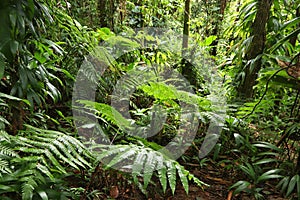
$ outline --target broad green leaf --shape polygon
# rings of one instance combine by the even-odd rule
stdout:
[[[45,154],[53,164],[60,172],[65,174],[67,173],[64,168],[64,167],[61,166],[61,165],[49,150],[46,149],[45,152]]]
[[[279,162],[277,161],[279,160],[270,158],[267,158],[259,160],[254,163],[253,164],[253,165],[257,165],[266,164],[274,162]]]
[[[121,128],[123,128],[130,127],[130,123],[127,119],[123,117],[121,113],[120,113],[114,108],[109,105],[101,103],[94,102],[86,100],[79,100],[78,102],[85,105],[85,106],[89,108],[94,109],[101,114],[102,114],[105,119],[117,125]]]
[[[288,35],[276,42],[276,44],[272,46],[269,50],[270,53],[272,53],[276,50],[281,46],[282,46],[284,42],[285,42],[291,38],[298,35],[300,32],[300,28],[297,29]]]
[[[98,156],[97,157],[97,161],[100,161],[100,163],[102,158],[103,160],[103,158],[111,156],[118,153],[122,153],[131,149],[131,148],[128,144],[127,146],[125,145],[115,145],[111,148],[110,146],[108,150],[104,150],[104,147],[106,146],[100,145],[100,146],[103,151],[103,153],[102,153]]]
[[[41,198],[43,200],[48,200],[48,196],[46,192],[42,190],[38,190],[37,192]]]
[[[253,144],[253,146],[257,147],[270,149],[275,151],[282,152],[282,149],[281,149],[274,145],[267,142],[261,142]]]
[[[284,29],[287,29],[294,26],[299,24],[300,22],[300,17],[295,17],[297,18],[294,18],[284,23],[281,28],[282,32]]]
[[[54,177],[47,167],[45,167],[45,166],[38,163],[37,165],[37,169],[39,169],[42,173],[46,175],[53,181],[54,181]]]
[[[57,44],[54,42],[50,40],[46,39],[42,39],[42,41],[46,43],[54,49],[58,54],[63,55],[64,50]]]
[[[218,38],[216,37],[218,36],[212,35],[208,37],[207,37],[204,42],[205,47],[206,46],[210,46],[213,42],[214,41]]]
[[[278,169],[273,169],[275,170],[270,170],[264,173],[260,176],[258,177],[257,182],[264,181],[269,179],[278,178],[282,177],[282,175],[277,174],[282,170]]]
[[[22,101],[22,99],[16,97],[6,94],[0,92],[0,97],[2,98],[6,98],[10,100],[18,101]]]
[[[281,193],[284,193],[284,190],[285,192],[290,181],[290,177],[286,176],[288,177],[285,177],[280,181],[276,187],[280,188]]]
[[[240,168],[245,172],[247,176],[250,176],[252,180],[255,180],[256,178],[256,173],[254,169],[251,164],[247,163],[245,164],[248,166],[245,166],[241,165]]]
[[[297,176],[297,194],[299,195],[300,194],[300,176],[299,175],[295,175]],[[298,199],[299,197],[298,195]]]
[[[12,54],[16,54],[17,51],[19,47],[19,45],[18,41],[12,40],[10,42],[10,49]]]
[[[248,188],[250,187],[251,183],[247,181],[239,181],[237,182],[229,188],[231,189],[236,188],[234,192],[234,194],[237,194],[243,191],[245,191],[249,190]]]

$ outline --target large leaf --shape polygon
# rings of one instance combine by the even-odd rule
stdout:
[[[107,145],[96,145],[102,149],[97,161],[103,161],[105,158],[106,167],[112,167],[119,163],[124,165],[128,168],[132,169],[132,173],[133,177],[135,183],[139,185],[137,177],[141,175],[144,179],[144,186],[142,190],[146,189],[155,171],[157,171],[157,175],[162,187],[164,193],[165,192],[168,184],[168,181],[172,192],[174,194],[176,187],[176,179],[177,175],[178,175],[186,192],[188,193],[189,183],[188,185],[188,180],[193,180],[197,185],[201,187],[206,184],[202,182],[197,178],[191,174],[182,166],[177,162],[165,156],[161,153],[148,148],[141,146],[132,145],[115,145],[111,146]],[[119,168],[123,166],[117,166]]]
[[[274,45],[268,50],[270,54],[271,54],[281,46],[287,41],[291,38],[297,36],[300,32],[300,28],[297,29],[288,35],[276,42],[276,44]]]

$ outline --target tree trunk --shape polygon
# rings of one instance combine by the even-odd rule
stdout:
[[[182,74],[192,85],[196,86],[197,81],[196,78],[193,68],[193,65],[183,58],[189,55],[187,55],[188,51],[188,49],[187,51],[189,45],[188,42],[189,38],[190,20],[190,0],[185,0],[184,20],[183,29],[182,51],[182,58],[181,63],[180,65]]]
[[[263,53],[265,47],[266,35],[266,26],[269,16],[271,5],[271,0],[257,0],[257,11],[255,19],[252,28],[251,36],[253,37],[251,44],[248,51],[245,57],[247,61],[254,61],[246,63],[253,63],[249,64],[245,67],[245,78],[241,84],[238,88],[238,93],[239,97],[246,99],[253,97],[253,86],[255,86],[256,80],[258,76],[258,72],[260,71],[261,67],[261,58],[257,58]]]
[[[227,3],[227,0],[219,0],[218,5],[220,8],[219,12],[217,13],[218,15],[216,22],[215,20],[214,29],[212,31],[212,35],[214,35],[218,37],[219,34],[219,29],[220,29],[219,25],[223,20],[223,18]],[[213,45],[212,51],[211,49],[211,54],[212,56],[216,56],[217,54],[217,48],[218,42],[218,38],[216,40],[215,39],[211,45],[212,47]]]
[[[99,18],[99,22],[101,27],[108,27],[107,20],[107,12],[106,14],[107,8],[107,1],[105,0],[99,0],[98,2],[98,6],[97,10],[98,8]]]
[[[182,46],[183,52],[184,54],[184,50],[188,48],[188,42],[189,34],[190,24],[189,26],[190,20],[190,0],[186,0],[185,3],[184,20],[183,35],[183,39]]]

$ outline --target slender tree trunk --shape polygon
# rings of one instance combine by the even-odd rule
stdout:
[[[266,35],[266,26],[269,16],[271,5],[271,0],[257,0],[257,11],[255,19],[252,28],[251,37],[253,37],[251,44],[248,51],[245,57],[247,61],[254,61],[246,63],[253,63],[249,64],[245,67],[245,78],[241,84],[238,88],[238,93],[239,97],[248,99],[253,97],[253,86],[255,86],[257,77],[262,65],[260,56],[263,52],[265,47]]]
[[[219,26],[223,20],[223,18],[227,3],[227,0],[219,0],[218,5],[219,3],[220,11],[219,9],[217,20],[215,22],[214,29],[212,31],[212,35],[219,36],[219,32],[220,26]],[[218,38],[216,40],[215,39],[211,45],[212,46],[213,46],[212,50],[211,51],[211,55],[216,56],[217,54],[217,48],[218,42]]]
[[[190,30],[190,0],[186,0],[185,3],[184,20],[183,35],[183,39],[182,46],[183,52],[184,54],[184,50],[188,48],[189,28]]]
[[[101,27],[108,27],[107,20],[107,12],[106,14],[107,8],[107,1],[105,0],[99,0],[98,2],[98,6],[97,10],[98,8],[99,18],[99,23]]]
[[[184,57],[188,56],[188,49],[187,51],[189,44],[188,42],[189,38],[190,20],[190,0],[185,0],[184,18],[183,31],[182,50],[182,58],[181,63],[180,65],[182,74],[192,85],[196,86],[197,81],[196,78],[193,68],[193,65],[185,60]]]

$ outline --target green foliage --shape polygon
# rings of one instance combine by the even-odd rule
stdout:
[[[71,136],[57,131],[48,130],[44,130],[27,125],[27,129],[18,135],[16,136],[11,136],[1,130],[0,141],[0,162],[2,163],[0,171],[0,195],[4,195],[8,193],[13,193],[18,194],[25,200],[36,199],[39,195],[39,199],[55,199],[60,192],[62,196],[69,196],[72,194],[64,194],[63,190],[67,190],[59,187],[59,179],[63,178],[66,174],[72,175],[72,173],[66,171],[71,168],[79,170],[89,168],[91,166],[87,160],[92,158],[92,156],[78,140]],[[55,192],[51,191],[51,187],[53,187]]]
[[[186,170],[177,162],[167,157],[162,153],[146,147],[131,144],[129,145],[115,145],[111,146],[107,145],[98,145],[94,146],[103,150],[97,157],[97,162],[101,162],[103,159],[107,159],[110,161],[106,161],[106,168],[116,167],[118,164],[122,164],[126,163],[123,169],[120,165],[120,169],[128,172],[128,170],[132,173],[133,177],[135,183],[138,184],[138,180],[137,177],[142,176],[144,181],[143,188],[144,191],[146,189],[155,171],[157,171],[157,176],[160,182],[164,192],[166,192],[167,185],[169,185],[171,189],[173,194],[174,194],[177,184],[176,179],[178,175],[185,190],[188,194],[188,181],[194,181],[198,186],[203,187],[201,186],[207,185],[201,181],[193,175]]]
[[[263,183],[271,179],[275,179],[282,178],[282,175],[279,173],[283,170],[268,167],[270,164],[280,162],[276,158],[282,150],[279,148],[269,143],[265,142],[258,142],[251,144],[248,142],[241,136],[237,134],[236,136],[235,134],[236,142],[240,147],[240,145],[244,146],[252,152],[252,158],[245,160],[246,157],[242,157],[241,162],[244,162],[238,166],[241,171],[247,178],[246,180],[241,180],[232,185],[229,189],[234,189],[234,194],[239,194],[237,193],[245,192],[252,195],[257,199],[264,199],[263,192],[264,188],[259,186]]]
[[[169,37],[182,31],[183,0],[150,0],[74,1],[1,0],[0,8],[0,109],[0,199],[79,199],[80,195],[87,192],[86,183],[79,185],[67,179],[76,176],[73,171],[86,171],[102,160],[106,165],[106,169],[119,168],[132,174],[133,181],[145,194],[150,186],[160,184],[163,192],[169,187],[173,195],[179,181],[188,194],[189,181],[193,181],[200,187],[206,185],[183,167],[197,148],[209,123],[221,121],[222,116],[215,114],[218,109],[214,104],[219,99],[207,97],[214,92],[218,95],[222,88],[208,87],[204,79],[212,73],[208,68],[213,63],[206,61],[212,59],[221,65],[213,70],[222,73],[227,89],[232,91],[228,96],[232,103],[229,111],[228,126],[214,150],[213,161],[221,164],[227,163],[226,169],[240,172],[235,183],[230,188],[236,194],[245,192],[257,199],[263,199],[267,194],[265,183],[274,183],[285,197],[300,198],[299,168],[300,164],[299,141],[299,78],[291,76],[291,70],[299,67],[299,0],[291,1],[274,0],[266,28],[267,36],[263,54],[249,60],[244,56],[255,41],[250,36],[257,10],[257,0],[229,1],[226,9],[221,6],[222,1],[194,1],[191,6],[190,40],[196,40],[196,46],[189,46],[193,51],[190,55],[199,66],[191,71],[196,80],[193,88],[188,86],[174,87],[182,83],[177,77],[171,76],[166,80],[164,76],[173,71],[180,73],[181,58],[173,52],[159,49],[159,44],[164,44],[169,39],[156,37],[142,31],[134,33],[133,29],[149,26],[162,27],[174,30],[166,33]],[[74,132],[70,103],[74,80],[79,68],[83,62],[88,65],[77,74],[83,79],[96,85],[97,89],[95,101],[80,100],[77,105],[85,107],[80,111],[99,121],[91,121],[90,117],[79,119],[79,129],[88,132],[93,129],[95,142],[99,134],[111,140],[109,145],[91,145],[91,148],[101,149],[96,162],[86,147],[72,135],[64,132]],[[163,147],[181,133],[180,127],[189,116],[181,111],[181,105],[188,105],[201,124],[192,148],[178,162],[167,156],[168,152],[162,152]],[[258,75],[254,99],[238,104],[234,90],[245,78],[245,69],[248,65],[253,71],[254,63],[261,58],[263,68]],[[114,92],[119,78],[130,73],[131,79],[120,83],[121,92],[130,94],[127,100],[129,107],[114,108],[110,103],[117,99]],[[91,57],[97,58],[91,61],[84,58],[99,42],[104,42],[107,48],[98,48]],[[143,139],[153,124],[158,134],[147,139]],[[201,160],[197,158],[201,168],[208,167],[210,157]],[[93,190],[87,198],[103,198],[98,196],[102,191]],[[217,50],[218,56],[212,56],[202,50]],[[81,97],[88,92],[85,84],[79,91]],[[142,44],[152,44],[153,48],[142,49]],[[87,173],[85,178],[90,179],[90,186],[95,182]],[[128,110],[129,119],[122,113],[122,109]],[[149,82],[142,81],[144,73]],[[111,55],[121,55],[116,60]],[[280,62],[291,63],[279,66]],[[225,9],[225,14],[221,14],[221,9]],[[133,131],[137,135],[129,137]]]
[[[162,148],[159,144],[137,137],[128,137],[128,136],[123,139],[129,143],[128,145],[123,145],[105,146],[93,145],[93,148],[101,148],[108,149],[99,155],[98,160],[99,161],[106,158],[111,159],[105,167],[110,168],[129,160],[133,162],[131,165],[126,164],[126,170],[130,169],[133,175],[133,179],[138,185],[137,176],[142,176],[144,180],[144,184],[141,191],[145,191],[155,170],[157,174],[164,192],[167,190],[167,180],[174,195],[176,184],[176,176],[178,174],[186,192],[188,192],[188,180],[192,180],[200,186],[204,184],[186,170],[177,162],[167,157],[163,154],[157,151]],[[204,110],[210,109],[210,102],[206,99],[200,97],[177,89],[171,85],[168,85],[162,82],[151,82],[148,84],[140,87],[144,93],[143,96],[152,96],[157,99],[157,103],[164,102],[169,106],[171,106],[175,108],[179,106],[174,100],[177,100],[194,105],[195,104]],[[85,100],[80,100],[79,103],[84,105],[89,110],[88,113],[92,112],[99,119],[107,124],[112,124],[125,133],[130,130],[131,125],[134,123],[138,124],[139,119],[135,120],[132,122],[124,117],[115,109],[111,106],[101,103],[93,102]],[[155,104],[148,109],[150,110],[155,109]],[[133,143],[139,144],[143,144],[143,146],[134,145]],[[171,124],[166,124],[166,127],[171,126]],[[132,113],[138,114],[138,111]],[[136,133],[139,130],[135,130]]]
[[[285,197],[290,197],[293,192],[295,192],[299,199],[300,191],[300,178],[298,174],[293,176],[292,177],[288,176],[283,177],[282,180],[278,183],[277,187],[280,189],[281,193],[285,194]]]

